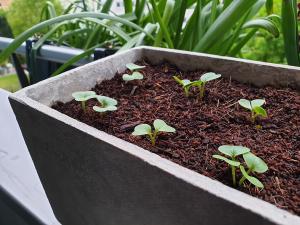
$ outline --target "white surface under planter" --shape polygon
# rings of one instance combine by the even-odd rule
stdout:
[[[258,86],[270,85],[275,86],[291,86],[300,90],[300,70],[295,67],[277,65],[203,54],[180,51],[146,47],[142,47],[111,56],[65,73],[57,77],[46,80],[18,92],[10,96],[10,100],[43,185],[55,214],[62,224],[83,225],[93,224],[118,225],[173,225],[252,224],[280,224],[293,225],[300,224],[300,218],[276,207],[271,204],[248,195],[172,162],[139,147],[82,123],[48,107],[57,100],[65,102],[71,100],[71,93],[75,91],[90,90],[98,82],[113,78],[116,72],[124,72],[126,63],[146,59],[154,64],[168,61],[183,70],[208,70],[220,73],[224,76],[246,83],[251,83]]]
[[[40,182],[26,146],[19,127],[8,100],[9,92],[0,89],[0,187],[4,190],[21,205],[22,205],[31,213],[41,221],[41,223],[52,225],[59,225],[53,213],[47,198]],[[4,221],[7,215],[3,215]],[[1,211],[0,213],[0,225],[1,221]]]

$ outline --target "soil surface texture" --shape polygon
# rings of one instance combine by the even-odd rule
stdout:
[[[93,106],[98,104],[94,98],[86,103],[87,109],[85,114],[81,108],[81,104],[73,100],[67,103],[56,102],[52,107],[63,113],[98,129],[130,142],[192,170],[221,182],[232,187],[231,171],[225,162],[212,158],[213,154],[218,153],[217,148],[222,145],[241,145],[250,148],[252,152],[264,160],[270,168],[266,173],[254,175],[266,186],[261,191],[246,181],[242,187],[237,187],[239,190],[266,201],[300,216],[300,95],[298,91],[289,89],[277,89],[270,87],[259,88],[244,84],[225,78],[221,78],[207,83],[203,100],[198,99],[198,90],[192,87],[189,98],[185,96],[182,87],[171,77],[177,75],[183,79],[197,80],[205,71],[184,72],[169,64],[151,65],[144,61],[137,64],[147,66],[140,71],[144,76],[144,80],[125,83],[122,79],[123,73],[117,75],[111,80],[106,80],[98,84],[93,89],[97,94],[115,98],[118,102],[118,110],[101,115],[93,110]],[[157,139],[156,146],[152,146],[148,138],[144,136],[135,136],[131,135],[136,125],[143,123],[152,124],[155,119],[161,119],[176,129],[176,133],[161,133]],[[250,119],[250,112],[238,105],[237,101],[242,98],[249,99],[265,99],[266,103],[263,107],[267,110],[268,118],[258,118],[254,125]],[[237,179],[241,179],[241,173],[237,171]]]

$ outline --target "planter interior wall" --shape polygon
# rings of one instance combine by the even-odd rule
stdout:
[[[97,83],[105,79],[110,79],[118,72],[124,71],[126,63],[133,62],[144,58],[154,64],[158,64],[165,60],[184,70],[212,70],[232,79],[262,87],[266,85],[279,86],[289,86],[300,90],[300,70],[294,67],[269,64],[189,52],[142,47],[111,56],[67,72],[63,75],[46,80],[22,90],[10,96],[10,101],[21,128],[29,150],[39,175],[55,214],[62,224],[80,225],[85,224],[151,225],[248,224],[300,224],[300,218],[295,216],[268,203],[245,194],[160,157],[137,146],[105,133],[73,119],[49,107],[56,101],[68,101],[72,99],[71,93],[80,90],[89,90]]]

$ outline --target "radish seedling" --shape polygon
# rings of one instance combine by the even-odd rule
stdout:
[[[143,66],[137,65],[133,63],[130,63],[126,64],[126,66],[131,72],[139,70],[145,68],[145,66]]]
[[[221,77],[221,74],[217,74],[212,72],[210,72],[202,75],[199,80],[193,81],[191,81],[187,79],[182,80],[175,76],[172,77],[183,87],[186,96],[190,95],[189,94],[189,89],[193,86],[194,86],[198,87],[200,94],[200,98],[201,100],[204,96],[205,90],[205,86],[208,81],[211,81],[217,79]]]
[[[184,92],[186,97],[190,96],[189,95],[189,90],[191,86],[189,84],[193,83],[191,81],[187,79],[182,79],[184,80],[179,79],[177,76],[173,76],[174,80],[183,87]]]
[[[94,98],[97,96],[95,92],[93,91],[82,91],[80,92],[76,92],[72,93],[72,95],[75,100],[76,101],[81,102],[81,106],[84,112],[86,111],[86,104],[85,104],[87,100]]]
[[[153,146],[155,145],[158,134],[162,132],[175,132],[176,130],[172,127],[166,124],[163,120],[157,119],[153,122],[154,130],[152,128],[149,124],[143,124],[137,125],[134,129],[134,133],[133,131],[132,135],[137,136],[144,135],[148,135],[150,139]]]
[[[96,98],[100,104],[100,106],[93,106],[93,110],[100,113],[104,113],[108,111],[113,111],[117,110],[116,104],[117,106],[117,101],[115,99],[104,96],[96,96]]]
[[[200,96],[199,96],[201,100],[204,96],[205,92],[205,86],[207,82],[217,79],[221,77],[221,74],[218,74],[211,72],[207,73],[206,73],[201,76],[199,80],[195,81],[194,81],[190,84],[188,85],[193,86],[195,86],[199,88]]]
[[[264,186],[258,179],[254,177],[249,175],[249,174],[254,173],[263,173],[267,171],[268,169],[268,167],[266,163],[260,158],[256,156],[252,153],[249,152],[245,154],[244,153],[243,157],[248,169],[246,172],[245,168],[241,165],[240,164],[240,169],[243,175],[239,182],[239,186],[240,184],[241,186],[246,179],[251,183],[257,187],[260,188],[264,188]]]
[[[250,110],[251,112],[251,121],[254,122],[255,122],[256,117],[260,116],[265,117],[267,117],[267,113],[265,109],[261,106],[265,103],[265,100],[263,99],[257,99],[250,101],[246,99],[241,99],[238,101],[239,105],[240,105],[245,108]]]
[[[141,66],[131,63],[127,64],[126,63],[126,67],[131,71],[131,74],[123,74],[122,79],[126,82],[134,80],[139,80],[143,79],[143,74],[141,74],[141,73],[137,71],[146,67],[145,66]]]
[[[250,149],[246,147],[240,146],[227,145],[223,145],[218,148],[218,152],[219,151],[225,155],[230,157],[230,159],[220,155],[213,155],[214,158],[224,161],[231,166],[232,177],[233,185],[236,186],[236,167],[238,167],[240,166],[240,162],[236,159],[237,156],[242,155],[246,153],[250,152]]]

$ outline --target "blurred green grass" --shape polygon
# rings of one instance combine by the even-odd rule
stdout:
[[[21,88],[19,82],[18,78],[16,74],[9,74],[11,75],[0,76],[0,88],[1,88],[8,91],[13,92],[14,92],[20,89]]]

